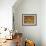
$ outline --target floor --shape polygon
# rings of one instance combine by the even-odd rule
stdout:
[[[0,46],[16,46],[15,41],[15,39],[11,40],[6,40],[6,42],[2,43]]]
[[[19,42],[19,44],[18,43],[18,42],[17,43],[17,45],[16,43],[16,41],[23,41],[22,40],[22,38],[20,38],[17,34],[17,37],[14,36],[13,39],[9,40],[3,39],[1,37],[0,42],[0,46],[16,46],[16,45],[18,46],[20,43],[21,46],[25,45],[21,42]],[[4,42],[2,41],[7,40]],[[3,42],[3,43],[2,44],[2,42]]]

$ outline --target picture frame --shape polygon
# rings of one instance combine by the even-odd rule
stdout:
[[[37,14],[22,14],[22,26],[36,26],[37,24]]]

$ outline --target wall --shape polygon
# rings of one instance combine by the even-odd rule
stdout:
[[[11,30],[13,25],[12,24],[14,22],[12,21],[12,16],[13,14],[12,14],[12,7],[16,1],[16,0],[0,0],[0,28],[3,27],[3,28],[5,27],[8,28],[9,30]],[[3,31],[4,29],[2,30],[1,28],[0,31],[1,34],[0,34],[0,38],[5,38],[5,36],[10,35],[9,31],[7,30],[7,32]],[[2,33],[1,32],[2,32]],[[9,38],[9,37],[8,37]]]
[[[40,43],[37,42],[40,39],[39,33],[41,31],[41,37],[42,37],[42,46],[46,46],[46,36],[45,35],[46,35],[46,28],[45,27],[46,27],[46,0],[41,0],[41,15],[39,15],[40,14],[39,11],[40,10],[39,7],[40,7],[40,0],[30,0],[28,1],[28,0],[26,0],[24,1],[24,0],[22,0],[23,1],[23,3],[21,2],[21,5],[19,4],[19,5],[16,5],[17,3],[16,0],[0,0],[0,28],[1,26],[6,27],[11,29],[12,28],[12,7],[14,3],[15,3],[16,6],[13,8],[14,10],[13,11],[14,11],[14,13],[16,16],[15,16],[15,19],[16,21],[15,21],[15,26],[17,23],[20,23],[18,25],[20,25],[20,28],[19,28],[21,32],[23,32],[24,35],[25,35],[24,37],[26,36],[26,32],[28,35],[31,35],[29,36],[32,39],[33,38],[38,44]],[[37,18],[38,22],[37,23],[39,24],[37,26],[34,26],[34,27],[33,26],[22,26],[22,23],[21,20],[22,20],[22,15],[21,15],[22,13],[30,13],[31,14],[31,13],[37,13],[38,14],[37,16],[38,16],[38,19]],[[36,9],[39,9],[39,10],[36,10]],[[37,4],[35,5],[35,3]],[[33,8],[35,8],[34,10]],[[42,27],[40,28],[40,26]],[[20,2],[20,1],[17,1]],[[34,2],[36,2],[34,3]],[[19,7],[19,6],[21,6]],[[25,6],[23,7],[23,6]],[[28,6],[30,6],[28,7]],[[34,12],[34,11],[36,11]],[[40,29],[42,29],[40,30]],[[38,33],[38,35],[37,34]],[[16,2],[16,3],[15,2]],[[32,5],[33,5],[33,6]],[[31,7],[32,6],[32,7]],[[35,6],[36,6],[36,7]],[[38,7],[38,8],[37,7]],[[18,10],[19,9],[19,10]],[[41,19],[40,19],[41,18]],[[17,20],[16,19],[17,19]],[[39,21],[40,20],[40,21]],[[20,21],[20,22],[19,22]],[[41,23],[41,24],[40,24]],[[39,29],[40,28],[40,29]],[[31,36],[31,37],[30,36]],[[36,38],[37,37],[37,38]]]
[[[31,40],[35,41],[36,46],[41,46],[41,25],[40,27],[41,21],[39,20],[41,20],[40,16],[41,18],[41,1],[39,0],[23,0],[18,6],[17,4],[15,5],[14,4],[13,11],[15,23],[14,21],[15,27],[16,30],[16,25],[18,25],[18,29],[19,27],[18,32],[22,32],[23,33],[23,37],[26,39],[27,37],[27,39],[31,39]],[[37,26],[22,26],[22,14],[37,14]],[[19,2],[19,1],[18,0],[18,2]],[[17,8],[16,6],[17,5]]]
[[[42,40],[41,38],[42,42],[42,46],[46,46],[46,0],[42,0],[41,3],[41,17],[42,15],[41,20],[41,36]]]
[[[12,29],[12,8],[13,4],[17,1],[15,0],[0,0],[0,27],[6,27],[10,29]]]

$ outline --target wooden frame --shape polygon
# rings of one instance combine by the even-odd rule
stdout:
[[[37,14],[22,14],[22,26],[36,26],[37,24]]]

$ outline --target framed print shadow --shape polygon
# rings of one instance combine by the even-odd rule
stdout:
[[[37,14],[22,14],[22,26],[36,26],[37,24]]]

